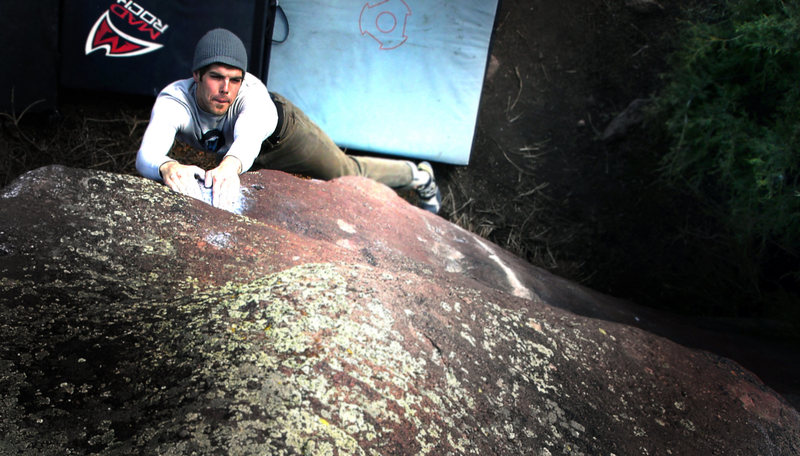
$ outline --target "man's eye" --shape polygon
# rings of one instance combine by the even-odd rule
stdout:
[[[243,80],[242,78],[232,78],[231,81],[232,83],[237,84],[241,84]]]

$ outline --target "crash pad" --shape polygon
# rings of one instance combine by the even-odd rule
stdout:
[[[497,8],[497,0],[395,0],[373,1],[334,0],[326,2],[288,0],[279,4],[286,18],[276,14],[268,87],[292,100],[316,122],[342,147],[456,164],[467,164],[469,160],[493,25]]]

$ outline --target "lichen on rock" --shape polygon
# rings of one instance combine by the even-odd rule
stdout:
[[[686,348],[633,327],[563,311],[557,297],[591,300],[593,295],[516,262],[500,249],[471,241],[464,232],[391,196],[378,184],[362,179],[315,183],[268,171],[242,177],[252,199],[242,215],[221,211],[139,178],[52,167],[26,175],[1,193],[0,255],[0,454],[189,454],[438,455],[599,454],[796,453],[800,447],[800,419],[796,411],[742,367],[725,358]],[[394,228],[367,219],[377,211],[379,221],[396,214]],[[285,208],[273,195],[285,191]],[[520,297],[519,285],[534,292]],[[591,301],[596,308],[612,301]],[[510,285],[508,270],[519,281]],[[380,198],[370,200],[373,186]]]

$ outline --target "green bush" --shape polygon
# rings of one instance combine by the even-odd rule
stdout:
[[[665,121],[671,144],[670,151],[663,157],[663,174],[672,181],[684,184],[710,207],[716,207],[720,222],[737,241],[758,256],[766,250],[778,250],[783,257],[781,276],[794,275],[796,283],[800,266],[784,258],[797,260],[800,244],[800,36],[800,7],[796,1],[764,0],[729,0],[709,18],[689,25],[672,60],[666,86],[657,98],[656,109]]]

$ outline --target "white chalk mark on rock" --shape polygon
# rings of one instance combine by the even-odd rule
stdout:
[[[340,229],[350,234],[354,234],[357,232],[356,231],[355,227],[340,219],[337,219],[337,224]]]
[[[512,294],[515,296],[527,299],[533,299],[533,293],[526,287],[522,283],[511,268],[508,267],[496,254],[492,248],[481,241],[476,236],[475,240],[484,250],[488,252],[489,258],[497,264],[505,273],[508,281],[512,288]]]

